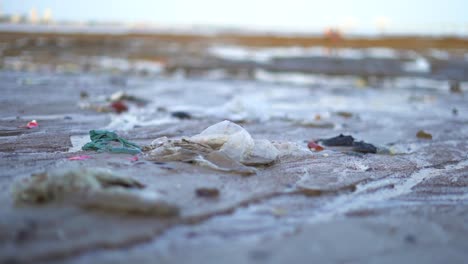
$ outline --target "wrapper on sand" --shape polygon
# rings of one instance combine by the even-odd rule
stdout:
[[[250,166],[267,165],[273,163],[277,158],[279,154],[278,150],[269,140],[254,140],[251,136],[245,129],[238,125],[229,121],[223,121],[207,128],[199,134],[189,138],[185,137],[178,139],[169,139],[166,137],[159,138],[153,141],[151,145],[151,149],[146,156],[147,160],[160,161],[175,161],[192,162],[212,168],[217,170],[233,172],[243,174],[252,174],[256,172],[255,168]]]

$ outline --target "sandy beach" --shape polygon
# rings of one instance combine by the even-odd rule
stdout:
[[[197,263],[216,260],[227,263],[466,263],[468,234],[468,40],[462,38],[406,37],[345,38],[335,44],[320,36],[283,36],[224,34],[214,35],[147,33],[111,34],[83,34],[0,32],[0,101],[0,263]],[[151,192],[178,209],[178,216],[167,217],[128,212],[116,212],[77,206],[67,201],[19,205],[12,194],[12,186],[34,174],[78,168],[101,169],[142,182],[145,191]],[[234,169],[217,170],[190,160],[155,161],[148,157],[153,140],[163,137],[173,140],[192,139],[207,128],[226,119],[242,127],[251,138],[266,140],[275,147],[274,162],[252,166],[254,173],[245,176]],[[80,150],[90,139],[89,130],[113,130],[121,137],[142,147],[143,152],[136,155]],[[355,139],[351,145],[327,145],[325,140],[347,134]],[[375,146],[375,152],[359,149],[361,142]],[[24,127],[34,119],[39,126]]]

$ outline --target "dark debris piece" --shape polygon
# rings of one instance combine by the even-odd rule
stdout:
[[[214,188],[197,188],[195,192],[198,197],[204,197],[211,198],[218,197],[220,192],[219,191],[218,189]]]
[[[327,139],[323,139],[321,140],[322,144],[326,146],[339,147],[352,147],[352,151],[362,153],[377,153],[377,147],[369,143],[367,143],[363,141],[355,141],[355,140],[352,136],[348,135],[346,136],[342,134],[339,134],[341,135],[331,138]]]
[[[190,114],[184,111],[176,111],[171,113],[171,116],[179,119],[190,119],[193,117]]]
[[[354,140],[355,139],[351,136],[346,136],[342,134],[339,135],[339,136],[327,139],[325,139],[321,140],[322,144],[326,146],[353,146]]]
[[[80,93],[80,97],[81,99],[85,99],[89,98],[89,94],[85,91],[81,91]]]
[[[419,138],[422,139],[426,139],[430,140],[432,139],[432,135],[429,133],[422,130],[419,130],[416,135],[418,139]]]
[[[363,141],[358,141],[360,142],[355,142],[354,141],[352,150],[356,152],[365,153],[377,153],[377,149],[374,145],[367,143],[366,143]]]

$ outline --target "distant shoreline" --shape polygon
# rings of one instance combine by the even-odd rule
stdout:
[[[164,40],[178,42],[205,42],[256,47],[281,47],[300,46],[304,47],[315,46],[328,46],[348,48],[360,48],[383,47],[387,48],[420,50],[431,49],[455,49],[468,50],[468,38],[464,37],[450,36],[399,35],[359,36],[344,36],[340,41],[331,41],[322,35],[316,34],[283,33],[275,32],[276,33],[232,30],[191,30],[187,28],[136,28],[113,25],[100,25],[96,26],[84,25],[54,25],[6,24],[0,24],[0,38],[7,39],[27,36],[44,37],[51,38],[60,36],[91,40],[98,40],[103,38],[115,40],[123,38],[136,38]]]

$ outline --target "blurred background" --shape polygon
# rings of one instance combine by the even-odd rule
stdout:
[[[0,64],[3,69],[12,70],[75,72],[84,71],[104,71],[134,73],[146,75],[213,76],[247,79],[268,78],[264,73],[290,72],[304,74],[357,75],[366,83],[371,79],[399,76],[418,76],[459,82],[467,79],[468,17],[465,13],[467,3],[462,0],[404,1],[340,0],[320,1],[292,0],[287,3],[263,0],[216,1],[212,0],[191,1],[187,0],[162,1],[134,0],[95,1],[85,0],[75,3],[47,0],[0,1]]]

